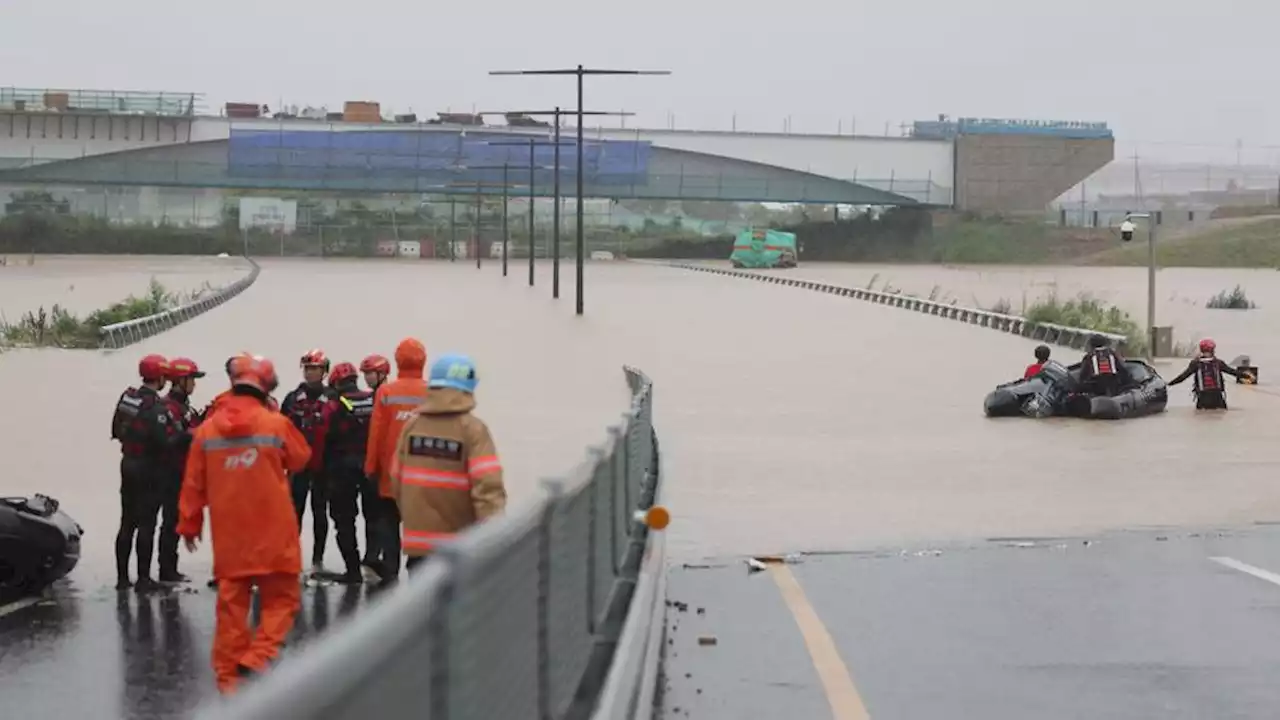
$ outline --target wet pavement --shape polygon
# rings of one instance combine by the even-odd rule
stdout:
[[[1271,718],[1280,699],[1274,677],[1280,669],[1280,575],[1265,581],[1237,568],[1280,570],[1280,529],[1260,527],[1238,530],[1150,530],[1089,537],[996,540],[974,545],[804,557],[786,568],[797,578],[838,652],[868,715],[877,718]],[[833,713],[813,658],[770,570],[753,573],[740,561],[673,568],[670,579],[666,690],[663,701],[665,718],[847,718],[859,715]],[[715,645],[698,643],[711,636]]]
[[[478,412],[491,426],[502,451],[514,502],[530,496],[540,479],[572,468],[626,406],[620,365],[637,364],[656,381],[656,423],[663,442],[666,503],[674,510],[668,550],[675,565],[730,558],[727,571],[673,571],[671,597],[707,608],[706,621],[735,618],[722,637],[746,631],[732,656],[704,654],[702,668],[671,672],[668,698],[700,718],[831,717],[789,606],[767,572],[747,578],[740,558],[752,553],[838,552],[983,544],[991,536],[1079,536],[1146,526],[1235,528],[1280,519],[1280,487],[1273,482],[1278,450],[1270,429],[1280,408],[1280,391],[1264,386],[1230,389],[1232,412],[1222,415],[1196,414],[1186,393],[1174,390],[1167,414],[1128,422],[986,420],[981,399],[994,384],[1021,374],[1034,344],[1022,338],[851,299],[673,269],[625,263],[591,263],[585,318],[574,317],[570,267],[559,303],[549,299],[549,268],[541,263],[533,290],[517,266],[505,280],[494,262],[479,270],[461,263],[270,259],[256,285],[225,306],[121,353],[16,351],[0,356],[0,381],[12,406],[29,408],[25,433],[0,439],[9,462],[4,493],[52,493],[87,530],[83,560],[52,607],[28,607],[1,617],[0,694],[28,714],[110,707],[124,717],[139,712],[121,698],[146,697],[154,717],[181,717],[211,685],[207,662],[213,592],[178,597],[199,678],[190,684],[164,660],[161,603],[156,600],[156,650],[139,650],[124,664],[110,548],[116,525],[118,449],[107,440],[106,415],[142,353],[188,354],[214,370],[195,395],[203,403],[223,386],[217,369],[226,356],[246,349],[276,358],[285,388],[298,380],[291,360],[319,345],[337,362],[391,349],[405,333],[422,336],[431,355],[457,350],[473,353],[482,369]],[[881,622],[896,629],[904,652],[919,641],[894,611],[897,592],[945,607],[971,608],[975,592],[1032,597],[1019,567],[979,559],[965,563],[949,550],[939,557],[910,558],[905,567],[954,568],[949,575],[890,574],[875,557],[812,559],[791,568],[876,717],[933,717],[900,697],[910,688],[948,698],[956,689],[933,690],[904,672],[885,682],[871,668],[888,642],[862,647]],[[1096,552],[1063,571],[1061,594],[1094,593],[1116,573]],[[787,699],[787,714],[733,714],[746,706],[717,705],[758,684]],[[1197,564],[1154,554],[1143,572],[1175,573]],[[76,693],[57,693],[60,662],[84,672]],[[204,549],[183,559],[183,571],[206,578],[210,560]],[[1211,567],[1186,576],[1210,591],[1222,570]],[[1117,658],[1141,638],[1115,633]],[[992,702],[981,683],[965,702]],[[1006,639],[1014,656],[1024,657],[1021,636]],[[67,620],[31,623],[31,617],[57,612]],[[1145,610],[1127,603],[1112,610],[1118,617]],[[954,619],[943,624],[958,633],[968,622]],[[1049,584],[1055,566],[1037,567]],[[858,590],[881,582],[880,596]],[[902,660],[886,654],[886,671]],[[753,708],[771,708],[763,694]],[[331,542],[327,562],[339,562]]]

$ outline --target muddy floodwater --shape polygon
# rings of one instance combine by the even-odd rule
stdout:
[[[171,293],[188,293],[200,290],[207,285],[220,288],[245,274],[248,265],[241,259],[189,256],[96,256],[0,255],[5,264],[0,266],[0,313],[11,321],[28,311],[34,311],[43,306],[46,310],[57,304],[76,314],[86,314],[132,295],[143,297],[148,291],[150,281],[153,277]]]
[[[1015,604],[949,637],[941,626],[871,646],[861,640],[894,617],[907,629],[946,615],[930,605],[911,612],[903,597],[931,601],[941,581],[934,574],[856,581],[858,571],[926,573],[931,554],[897,552],[993,538],[1057,536],[1149,527],[1235,527],[1280,520],[1280,485],[1275,479],[1280,392],[1269,386],[1273,321],[1280,311],[1280,273],[1162,272],[1162,313],[1177,318],[1178,334],[1214,334],[1226,352],[1252,352],[1263,370],[1261,387],[1231,387],[1229,414],[1196,414],[1185,386],[1174,388],[1166,414],[1123,422],[983,418],[981,400],[995,384],[1020,375],[1035,343],[991,330],[847,298],[654,265],[604,262],[588,266],[587,315],[574,317],[571,267],[565,266],[563,298],[550,299],[550,266],[539,264],[536,287],[528,288],[522,265],[503,278],[497,263],[267,259],[258,283],[231,302],[178,328],[122,351],[13,351],[0,354],[0,388],[14,417],[0,438],[6,461],[0,493],[54,495],[86,529],[83,561],[51,602],[0,618],[0,694],[22,700],[22,715],[56,717],[108,713],[131,718],[183,717],[213,690],[208,663],[213,591],[154,598],[115,594],[111,545],[118,521],[119,447],[109,440],[108,415],[143,354],[190,355],[210,371],[195,396],[203,404],[226,385],[220,367],[227,356],[245,350],[273,357],[282,373],[281,395],[299,381],[297,358],[312,347],[324,348],[336,363],[391,350],[407,334],[423,339],[430,355],[468,351],[480,365],[479,413],[492,427],[515,503],[531,498],[541,480],[573,471],[627,406],[622,364],[634,364],[652,376],[662,454],[675,596],[709,603],[705,619],[744,662],[720,671],[706,648],[683,651],[694,663],[669,693],[669,704],[719,703],[696,718],[778,717],[809,702],[819,718],[826,707],[793,623],[736,562],[721,566],[731,581],[688,568],[755,553],[889,549],[887,564],[822,572],[819,560],[799,571],[859,677],[870,682],[872,711],[930,698],[944,704],[968,692],[994,699],[1026,679],[947,686],[945,679],[974,662],[936,663],[945,647],[998,647],[1008,617],[1026,616],[1030,629],[1013,632],[1038,651],[1070,653],[1070,641],[1039,636],[1045,616],[1066,617],[1064,609]],[[1048,277],[1064,292],[1086,288],[1127,305],[1146,297],[1141,270],[975,270],[805,266],[794,275],[864,285],[877,272],[897,287],[926,296],[936,284],[965,304],[1035,294]],[[228,270],[216,261],[82,258],[75,273],[31,281],[21,298],[56,297],[68,276],[109,300],[143,286],[164,267],[195,284]],[[1004,597],[1028,597],[1066,576],[1034,555],[1012,572],[988,577],[1001,561],[978,556],[952,567],[952,584],[982,596],[952,609],[984,608]],[[301,642],[362,602],[359,589],[308,591],[299,623]],[[1245,313],[1203,311],[1195,303],[1239,281],[1263,308]],[[1137,654],[1129,699],[1171,684],[1140,669],[1182,663],[1178,656]],[[1062,551],[1077,584],[1048,595],[1090,602],[1103,575]],[[1173,616],[1130,644],[1145,652],[1199,622]],[[182,570],[204,580],[211,563],[206,548],[182,558]],[[876,668],[905,668],[936,696],[876,673]],[[1121,604],[1116,628],[1153,613]],[[11,267],[0,269],[3,307],[12,303]],[[917,708],[878,716],[933,717],[939,710]],[[1185,561],[1190,572],[1208,574],[1200,553]],[[892,650],[917,646],[919,655],[896,659]],[[1247,593],[1236,598],[1242,608],[1264,602]],[[1248,628],[1222,638],[1270,636]],[[1214,669],[1224,663],[1214,655],[1194,661]],[[797,675],[790,685],[779,680],[778,665]],[[964,635],[989,625],[991,639]],[[1104,647],[1098,673],[1116,656]],[[1176,717],[1253,716],[1210,712]],[[1194,605],[1196,618],[1222,612]],[[1092,610],[1080,625],[1097,630]],[[332,541],[327,564],[340,564]],[[1033,701],[1053,695],[1035,687]],[[1216,589],[1194,597],[1224,598]],[[1210,584],[1236,581],[1210,574]]]
[[[1124,423],[990,421],[981,416],[981,399],[993,385],[1018,374],[1030,358],[1032,342],[984,329],[839,297],[668,268],[624,263],[594,263],[588,269],[587,315],[574,317],[571,271],[559,302],[550,299],[549,266],[539,266],[537,287],[528,288],[521,267],[503,279],[498,265],[265,259],[259,283],[222,308],[123,352],[23,351],[0,355],[6,398],[26,414],[0,441],[9,462],[3,491],[57,495],[89,531],[78,582],[106,583],[111,570],[109,541],[117,519],[118,447],[108,439],[108,419],[115,396],[134,379],[135,360],[144,353],[187,354],[213,370],[196,393],[202,403],[225,385],[218,368],[228,355],[247,349],[277,359],[285,389],[299,380],[295,361],[307,348],[323,347],[336,362],[391,350],[408,333],[423,338],[430,354],[461,350],[475,355],[482,371],[479,413],[493,426],[516,499],[533,492],[540,479],[568,471],[619,417],[627,400],[620,365],[634,363],[654,377],[673,523],[670,532],[677,557],[700,557],[763,551],[863,548],[886,543],[1085,530],[1139,524],[1239,522],[1280,518],[1280,488],[1272,479],[1278,450],[1269,430],[1280,400],[1266,385],[1268,353],[1257,353],[1264,386],[1231,389],[1232,412],[1224,416],[1195,415],[1185,386],[1173,389],[1169,413]],[[1280,274],[1273,285],[1254,283],[1263,309],[1246,313],[1202,312],[1205,331],[1226,337],[1236,323],[1263,323],[1270,314],[1266,297],[1280,298]],[[957,275],[935,268],[940,284]],[[1202,279],[1193,287],[1213,288],[1219,281]],[[1271,341],[1259,329],[1255,348]],[[904,270],[894,284],[909,284]]]

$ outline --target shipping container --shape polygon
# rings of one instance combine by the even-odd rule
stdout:
[[[418,241],[408,240],[401,240],[398,244],[398,255],[401,257],[406,257],[421,258],[421,246]]]
[[[381,257],[393,257],[396,255],[398,247],[396,240],[380,240],[377,245],[377,255]]]

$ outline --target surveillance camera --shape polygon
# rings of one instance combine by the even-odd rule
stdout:
[[[1126,219],[1120,226],[1121,238],[1123,241],[1127,242],[1132,240],[1135,226],[1132,222]]]

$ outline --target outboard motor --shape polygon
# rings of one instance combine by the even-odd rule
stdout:
[[[1055,361],[1051,360],[1044,364],[1036,378],[1042,385],[1041,390],[1022,404],[1022,414],[1035,418],[1042,418],[1052,415],[1065,405],[1067,398],[1075,389],[1076,384],[1066,367]]]
[[[7,595],[37,593],[69,573],[77,564],[80,557],[83,528],[62,511],[57,500],[40,494],[29,497],[0,497],[0,593]]]

